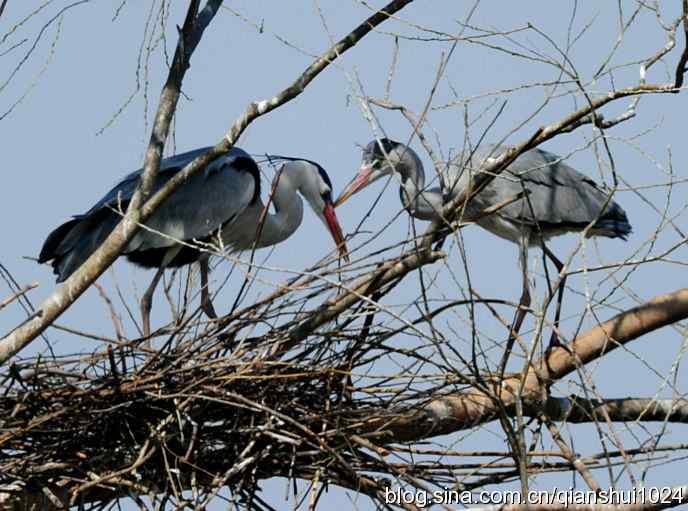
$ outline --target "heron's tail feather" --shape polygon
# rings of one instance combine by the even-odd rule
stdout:
[[[74,218],[58,227],[49,234],[44,243],[38,258],[38,263],[44,263],[55,258],[59,250],[60,245],[66,236],[77,226],[80,221],[78,218]]]
[[[612,202],[600,218],[594,225],[590,235],[602,236],[612,238],[620,238],[625,241],[632,231],[632,227],[628,220],[626,212],[616,203]]]
[[[91,215],[77,217],[63,224],[50,233],[43,245],[38,260],[39,264],[50,261],[54,272],[57,276],[57,282],[62,282],[81,266],[88,258],[103,242],[116,226],[121,217],[108,210],[103,209]]]

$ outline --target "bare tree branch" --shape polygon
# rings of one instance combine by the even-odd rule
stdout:
[[[25,287],[0,301],[0,310],[9,305],[17,299],[23,296],[31,290],[36,288],[39,284],[37,282],[26,286]]]

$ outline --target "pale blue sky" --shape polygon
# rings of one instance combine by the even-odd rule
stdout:
[[[85,211],[123,174],[140,167],[159,93],[166,71],[160,40],[137,78],[136,59],[145,64],[148,41],[142,42],[150,2],[125,2],[113,22],[119,2],[94,1],[73,7],[47,29],[28,62],[5,87],[5,81],[38,34],[38,30],[68,2],[55,2],[0,43],[0,117],[26,92],[27,96],[0,121],[0,144],[5,162],[0,197],[0,223],[4,238],[0,260],[22,284],[41,283],[30,295],[36,304],[54,288],[50,269],[23,258],[36,256],[47,233],[71,215]],[[269,98],[290,83],[329,43],[345,34],[369,14],[365,3],[353,0],[291,2],[243,0],[225,3],[262,28],[263,32],[225,9],[216,17],[192,59],[175,125],[178,151],[216,143],[250,101]],[[390,98],[419,113],[424,107],[442,56],[452,44],[402,22],[386,23],[316,79],[302,96],[251,125],[238,145],[251,152],[305,156],[327,168],[337,192],[350,180],[360,161],[360,146],[374,137],[357,98],[360,93],[382,98],[394,47],[393,33],[410,37],[399,39],[399,63]],[[501,95],[487,94],[560,78],[555,68],[501,52],[476,42],[519,48],[519,44],[559,59],[555,49],[533,30],[512,35],[514,43],[498,38],[458,43],[432,103],[433,108],[474,96],[486,96],[470,103],[469,114],[474,120],[483,108],[492,107],[471,129],[470,136],[477,140],[504,98],[509,102],[485,139],[497,142],[534,113],[552,87],[532,87]],[[642,98],[635,119],[608,132],[618,174],[632,186],[659,184],[686,178],[685,114],[688,104],[685,94]],[[661,385],[685,340],[677,330],[666,328],[631,346],[634,354],[620,351],[590,368],[599,392],[606,397],[672,395],[671,388]],[[619,37],[617,2],[578,2],[572,33],[584,32],[568,55],[590,92],[610,90],[609,77],[588,83]],[[516,247],[475,227],[463,230],[473,284],[482,295],[516,299],[520,293]],[[604,262],[618,261],[640,249],[638,256],[660,253],[680,239],[670,227],[660,231],[652,248],[646,246],[661,218],[636,193],[621,190],[615,198],[626,210],[635,231],[627,243],[611,239],[587,243],[584,257],[575,257],[572,267],[599,265],[598,248]],[[512,30],[532,23],[563,48],[574,2],[507,2],[484,0],[470,22],[484,29]],[[652,14],[644,10],[611,59],[614,65],[628,64],[614,71],[615,88],[636,84],[640,60],[649,57],[667,42]],[[638,267],[611,298],[619,309],[686,284],[684,266],[657,262]],[[267,264],[295,270],[305,268],[331,250],[331,240],[309,210],[300,231],[273,251]],[[401,12],[399,17],[416,25],[456,35],[472,3],[443,0],[419,0]],[[596,179],[612,183],[606,159],[585,146],[595,133],[586,127],[545,144],[546,150],[571,155],[568,163]],[[83,329],[113,334],[108,311],[92,288],[58,322]],[[462,105],[429,111],[429,120],[439,136],[445,156],[463,145],[464,111]],[[554,122],[584,103],[583,98],[555,97],[508,141],[523,141],[540,125]],[[642,189],[643,196],[662,210],[669,198],[668,212],[679,226],[686,226],[686,181],[675,185],[669,197],[667,186]],[[352,199],[337,212],[346,232],[354,229],[382,187],[381,183]],[[463,277],[456,245],[446,245],[450,262],[427,269],[429,275],[439,275],[438,296],[458,297],[448,269]],[[627,270],[610,278],[605,271],[572,277],[569,285],[582,293],[603,295]],[[401,209],[394,182],[363,229],[376,232]],[[381,129],[391,138],[407,141],[412,129],[398,112],[375,111]],[[114,267],[119,283],[131,293],[133,280],[140,293],[153,275],[119,260]],[[39,2],[10,2],[0,23],[0,38]],[[402,214],[369,249],[397,242],[407,235],[408,219]],[[650,482],[666,484],[685,483],[685,471],[671,466],[650,471]],[[75,343],[66,335],[49,330],[48,336],[58,352],[88,350],[96,346]],[[386,298],[387,305],[405,304],[419,296],[415,278]],[[591,426],[571,426],[580,449],[600,450]],[[4,333],[25,317],[15,305],[0,312],[0,331]],[[174,2],[166,50],[171,54],[176,40],[174,26],[183,22],[182,2]],[[578,316],[585,309],[585,297],[567,293],[564,315]],[[649,81],[664,81],[678,57],[674,54],[648,74]],[[493,441],[494,424],[478,434],[467,435],[472,450]],[[563,260],[576,245],[575,235],[551,244]],[[160,324],[169,318],[169,312],[158,295],[152,320]],[[278,504],[285,494],[282,483],[266,485],[269,500]],[[232,304],[232,282],[217,299],[218,311]],[[681,427],[671,426],[664,441],[677,443],[685,435]],[[486,314],[480,327],[494,335],[504,335]],[[623,111],[630,103],[624,99],[604,111],[608,118]],[[325,498],[349,508],[343,492],[333,491]],[[447,328],[464,329],[459,315],[447,319]],[[686,246],[671,255],[674,260],[686,262]],[[541,300],[545,281],[537,277],[535,295]],[[45,346],[38,340],[24,354],[34,354]],[[110,271],[99,280],[110,289],[113,275]],[[213,278],[221,280],[229,268],[220,265]],[[625,18],[637,4],[623,1]],[[614,311],[600,309],[600,319],[607,319]],[[675,10],[677,2],[662,2],[663,8]],[[0,281],[0,299],[10,292]],[[412,144],[430,166],[416,139]],[[546,488],[552,479],[542,478],[537,484]],[[566,322],[563,329],[574,329],[576,322]],[[674,388],[686,388],[679,376]],[[294,45],[282,44],[273,33]],[[8,51],[26,37],[28,42]],[[371,508],[363,498],[360,509]],[[574,385],[560,392],[576,392]],[[677,12],[666,12],[668,22]],[[136,335],[129,322],[126,332]]]

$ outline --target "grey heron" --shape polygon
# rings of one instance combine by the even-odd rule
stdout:
[[[243,149],[233,148],[229,153],[215,160],[203,171],[190,178],[181,189],[171,195],[153,214],[128,244],[123,254],[129,261],[146,268],[159,268],[142,298],[141,307],[144,336],[150,335],[150,313],[153,293],[165,269],[199,262],[201,271],[201,308],[210,317],[216,317],[208,291],[208,252],[200,250],[195,241],[209,241],[219,234],[223,244],[231,251],[249,250],[279,243],[295,232],[303,219],[303,202],[300,193],[329,230],[342,256],[347,257],[346,245],[332,204],[332,184],[325,170],[315,162],[287,157],[274,180],[272,202],[275,214],[262,213],[265,207],[261,199],[260,173],[257,163]],[[142,170],[138,170],[127,175],[90,209],[53,230],[45,240],[38,259],[40,263],[51,262],[58,283],[64,281],[100,246],[116,226],[134,193]],[[210,148],[201,148],[163,159],[153,187],[153,192],[159,190],[179,171]]]
[[[564,264],[543,244],[547,239],[566,233],[581,232],[590,226],[587,235],[626,239],[632,230],[625,211],[594,181],[565,163],[555,154],[536,148],[523,153],[473,198],[467,205],[463,217],[467,221],[475,220],[477,224],[497,236],[517,244],[523,281],[523,289],[519,308],[512,324],[511,338],[517,333],[530,303],[530,296],[527,272],[527,252],[529,246],[539,245],[561,274]],[[480,172],[488,158],[495,158],[509,148],[505,146],[485,145],[478,150],[454,159],[440,178],[442,186],[427,189],[423,165],[416,151],[404,144],[385,138],[370,142],[363,150],[362,163],[356,177],[342,192],[335,202],[336,208],[352,195],[384,176],[394,174],[400,182],[400,196],[402,204],[413,217],[424,220],[435,220],[441,217],[442,206],[472,185],[474,177]],[[550,347],[558,344],[558,325],[565,279],[563,274],[559,287],[556,313]],[[484,216],[479,214],[490,207],[508,203],[492,214]],[[509,203],[521,193],[523,198]]]

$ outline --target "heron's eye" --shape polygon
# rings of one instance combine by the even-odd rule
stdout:
[[[320,193],[323,200],[326,204],[332,203],[333,202],[331,194],[331,190],[326,190]]]

